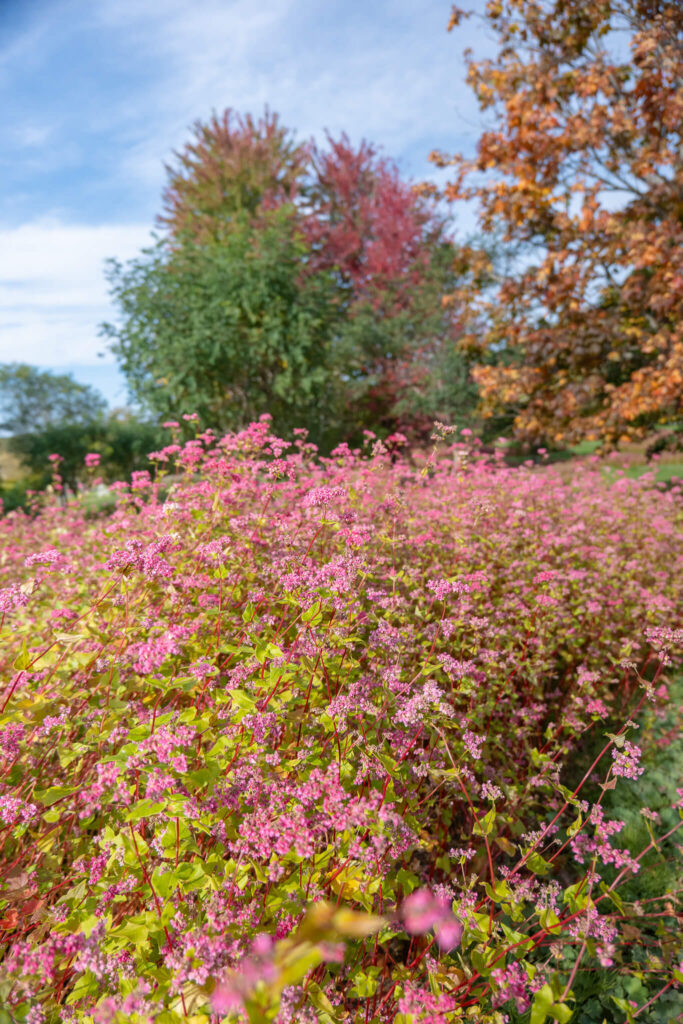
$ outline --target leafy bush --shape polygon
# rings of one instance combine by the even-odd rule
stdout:
[[[60,484],[65,485],[74,493],[94,475],[88,473],[85,461],[87,456],[94,454],[99,456],[97,476],[106,481],[115,481],[147,468],[149,451],[161,442],[162,431],[156,424],[142,421],[129,414],[120,416],[114,414],[86,423],[67,422],[55,423],[40,430],[16,435],[8,439],[7,444],[11,452],[20,458],[29,471],[28,482],[32,490],[42,490],[50,484],[53,474],[50,456],[56,453],[60,455]],[[16,504],[5,504],[8,511]]]
[[[664,493],[638,481],[605,482],[598,469],[583,468],[566,484],[549,468],[510,469],[478,455],[465,440],[427,458],[401,458],[401,437],[369,443],[366,456],[342,446],[321,460],[301,434],[292,446],[271,436],[265,419],[216,442],[209,432],[152,454],[156,466],[185,474],[160,502],[164,478],[136,472],[109,519],[86,523],[80,506],[47,507],[36,520],[15,512],[0,522],[5,557],[0,567],[1,651],[7,682],[0,702],[3,956],[0,991],[6,1021],[50,1022],[370,1022],[557,1020],[566,1024],[597,968],[614,970],[617,1019],[649,1020],[680,980],[673,906],[661,899],[657,928],[634,967],[629,932],[644,908],[619,895],[655,842],[635,851],[620,844],[621,822],[605,814],[605,795],[629,787],[642,772],[633,721],[641,706],[666,707],[668,667],[682,613],[680,487]],[[603,732],[609,714],[620,720],[576,783],[566,785],[588,739]],[[669,851],[679,820],[657,837],[657,847]]]

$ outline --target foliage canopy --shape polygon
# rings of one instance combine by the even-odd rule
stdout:
[[[401,179],[396,168],[365,142],[356,149],[345,135],[322,150],[310,143],[297,145],[270,112],[258,121],[227,111],[207,124],[195,123],[194,137],[169,171],[159,223],[164,232],[154,247],[126,266],[111,263],[110,286],[121,315],[119,325],[103,325],[135,398],[157,414],[175,415],[180,408],[199,412],[204,422],[226,429],[242,425],[267,411],[280,431],[303,425],[317,442],[327,447],[369,426],[421,430],[435,418],[463,419],[473,406],[466,357],[456,351],[457,316],[441,299],[455,287],[453,244],[437,208]]]
[[[485,350],[507,350],[508,358],[475,371],[486,414],[505,407],[513,412],[516,432],[527,441],[567,443],[584,438],[612,442],[640,436],[682,415],[683,391],[683,7],[665,0],[492,0],[482,18],[498,42],[494,59],[477,61],[468,52],[468,80],[492,126],[481,134],[474,160],[433,153],[435,163],[456,168],[446,194],[451,200],[478,199],[482,229],[499,229],[506,241],[523,244],[524,256],[500,284],[491,303],[464,289],[458,293],[474,328],[485,311],[487,330],[469,340]],[[450,27],[456,26],[465,12],[454,9]]]
[[[83,424],[95,420],[106,409],[106,402],[93,387],[76,382],[70,374],[57,374],[22,363],[0,364],[0,430],[14,434],[41,430],[66,421],[77,424]]]

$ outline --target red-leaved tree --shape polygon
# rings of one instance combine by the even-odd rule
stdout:
[[[397,168],[386,159],[379,157],[372,146],[364,142],[356,149],[344,134],[338,142],[328,137],[328,150],[313,149],[313,180],[311,184],[311,210],[306,222],[306,233],[313,249],[311,271],[335,268],[356,302],[368,301],[387,314],[410,305],[413,291],[421,285],[428,270],[432,245],[443,238],[444,224],[434,209],[407,183],[400,178]]]

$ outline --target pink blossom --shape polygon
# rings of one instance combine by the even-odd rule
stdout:
[[[304,505],[310,507],[315,507],[327,505],[339,500],[345,497],[345,492],[343,488],[339,487],[335,488],[331,487],[319,487],[311,490],[304,498]]]
[[[644,767],[639,763],[642,752],[639,747],[633,744],[629,741],[625,741],[623,749],[612,748],[612,757],[614,762],[612,767],[613,775],[631,779],[635,779],[644,773]]]
[[[401,908],[401,915],[405,929],[411,934],[422,934],[434,928],[438,945],[448,952],[459,944],[463,931],[462,926],[453,915],[450,902],[447,898],[439,897],[427,889],[420,889],[410,894],[404,901]]]
[[[16,583],[0,590],[0,615],[22,607],[28,604],[28,597],[20,588]]]

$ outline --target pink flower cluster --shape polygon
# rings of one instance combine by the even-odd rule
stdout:
[[[642,753],[641,749],[629,741],[625,741],[624,745],[622,749],[613,748],[612,753],[613,762],[612,769],[614,775],[630,779],[635,779],[644,773],[644,767],[640,764],[640,760]]]
[[[1,989],[18,1021],[34,1003],[50,1022],[180,1019],[256,1016],[282,1024],[313,1024],[322,1016],[392,1023],[399,1013],[435,1024],[524,1013],[552,968],[566,985],[580,948],[589,973],[612,960],[626,971],[620,909],[599,886],[598,872],[632,878],[642,861],[604,797],[639,777],[650,754],[627,740],[584,773],[588,738],[637,717],[645,678],[654,722],[664,715],[683,604],[679,490],[659,491],[640,481],[607,482],[597,469],[578,469],[569,485],[550,467],[507,468],[461,436],[444,455],[404,452],[403,438],[370,438],[360,451],[345,445],[323,459],[300,431],[291,443],[273,436],[268,418],[217,440],[209,430],[183,442],[188,417],[167,422],[174,442],[155,455],[152,469],[112,487],[112,514],[87,519],[80,502],[47,500],[35,518],[17,512],[0,519],[0,669],[0,761]],[[670,818],[654,806],[638,824],[663,832]],[[163,495],[159,481],[171,460],[179,471]]]

